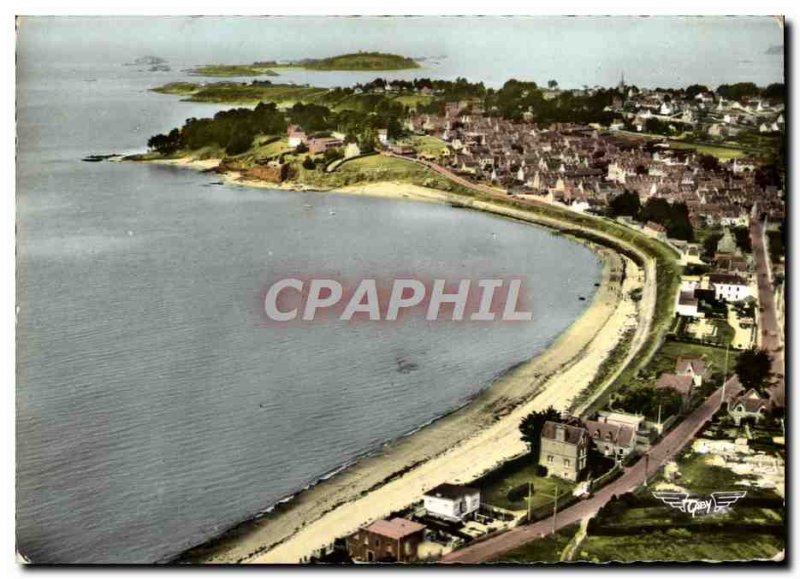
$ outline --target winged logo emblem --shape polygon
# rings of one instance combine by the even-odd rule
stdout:
[[[737,501],[747,495],[745,491],[721,491],[712,493],[707,497],[690,497],[688,493],[672,491],[658,491],[652,493],[654,497],[662,501],[667,505],[680,511],[691,515],[692,517],[714,515],[728,512]]]

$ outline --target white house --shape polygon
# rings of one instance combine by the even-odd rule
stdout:
[[[478,511],[480,504],[480,490],[464,486],[445,483],[430,490],[423,495],[425,509],[430,515],[452,521],[462,521],[472,514]]]
[[[377,133],[378,139],[381,145],[387,145],[388,143],[388,130],[386,129],[378,129]]]
[[[290,125],[287,130],[288,146],[293,149],[297,147],[302,143],[307,143],[307,135],[301,127],[297,125]]]
[[[709,275],[709,283],[715,292],[715,299],[727,302],[736,302],[741,301],[751,296],[751,291],[749,285],[746,280],[734,274],[716,273]]]
[[[685,291],[681,290],[678,296],[676,304],[676,314],[682,316],[690,317],[694,318],[699,316],[698,306],[699,301],[695,296],[694,291]]]
[[[678,357],[676,361],[675,374],[678,375],[691,376],[695,386],[701,386],[704,378],[708,376],[708,372],[706,366],[705,361],[699,358],[690,358]]]

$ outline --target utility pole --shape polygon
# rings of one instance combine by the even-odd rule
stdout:
[[[648,485],[648,479],[649,461],[650,453],[651,452],[647,451],[644,458],[645,458],[644,479],[643,483],[646,488]]]
[[[726,385],[728,378],[728,363],[729,347],[729,343],[727,346],[726,344],[725,365],[724,376],[723,381],[721,398],[720,405],[720,409],[725,401]]]
[[[558,504],[558,495],[559,487],[557,486],[556,485],[554,497],[553,514],[553,533],[557,532],[556,531],[557,510]]]
[[[528,522],[530,525],[531,521],[531,517],[532,495],[532,483],[533,482],[529,481],[528,503]]]

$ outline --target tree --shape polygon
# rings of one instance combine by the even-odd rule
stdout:
[[[315,164],[313,160],[308,156],[306,156],[302,163],[303,168],[308,170],[312,170],[315,169]]]
[[[558,421],[560,417],[559,413],[551,406],[543,411],[536,411],[531,413],[522,420],[519,427],[521,434],[521,439],[529,446],[530,452],[534,462],[538,462],[540,451],[540,438],[544,424],[548,421]]]
[[[175,128],[167,134],[159,134],[152,137],[148,140],[148,147],[163,155],[171,154],[181,147],[182,143],[181,133],[179,129]]]
[[[557,81],[553,79],[554,80],[549,80],[547,83],[548,88],[552,90],[556,89],[558,87],[558,83]]]
[[[700,154],[697,158],[697,162],[704,171],[709,172],[719,172],[721,168],[720,164],[717,158],[711,155]]]
[[[690,99],[695,98],[698,94],[710,92],[707,86],[698,84],[694,84],[687,87],[684,92],[686,97]]]
[[[770,374],[771,364],[771,359],[769,355],[766,351],[755,348],[751,348],[741,353],[738,358],[735,365],[735,370],[743,386],[747,389],[753,388],[757,389],[762,386]]]
[[[626,191],[612,198],[609,204],[611,215],[615,217],[624,215],[626,216],[637,217],[641,209],[641,202],[637,193]]]

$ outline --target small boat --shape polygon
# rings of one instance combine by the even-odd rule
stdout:
[[[336,215],[336,213],[333,209],[329,210],[329,215]]]

